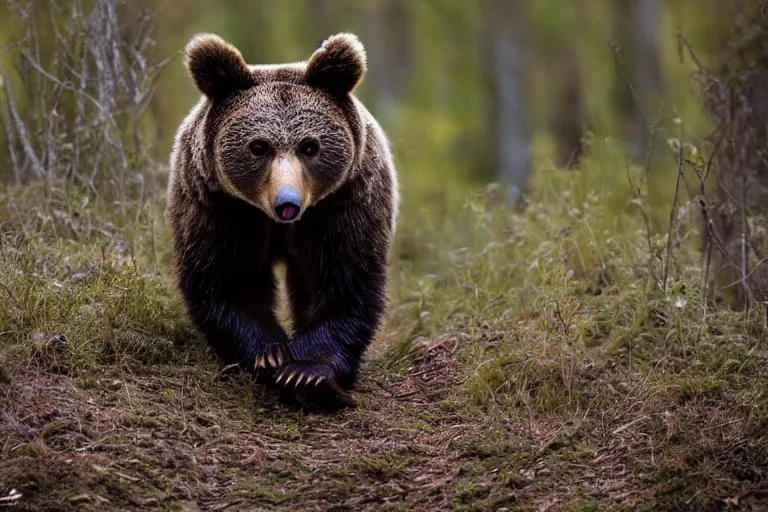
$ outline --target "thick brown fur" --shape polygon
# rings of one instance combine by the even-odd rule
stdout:
[[[347,405],[362,356],[378,328],[385,309],[388,269],[398,206],[398,185],[387,139],[375,119],[352,94],[366,71],[365,50],[354,35],[342,34],[330,37],[306,62],[278,65],[247,65],[238,51],[216,36],[199,34],[188,43],[186,65],[203,96],[180,126],[173,146],[166,216],[174,234],[177,281],[191,317],[225,362],[235,362],[264,376],[266,381],[317,406]],[[294,332],[287,333],[275,317],[275,278],[273,270],[276,263],[285,263]],[[297,193],[299,215],[288,224],[275,208],[276,197],[287,186]]]

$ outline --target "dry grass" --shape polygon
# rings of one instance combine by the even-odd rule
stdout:
[[[161,217],[162,197],[117,209],[56,186],[2,190],[0,265],[0,433],[0,489],[4,506],[20,510],[121,510],[138,508],[168,510],[512,510],[757,510],[768,505],[768,348],[762,338],[764,319],[722,309],[717,298],[701,299],[701,259],[694,246],[696,219],[681,215],[681,237],[670,272],[668,294],[661,293],[648,264],[648,238],[642,216],[629,207],[617,214],[607,206],[617,199],[584,188],[590,165],[587,159],[583,175],[555,174],[536,185],[540,191],[524,214],[496,211],[482,194],[468,202],[465,209],[443,218],[406,211],[398,243],[389,320],[363,369],[358,408],[335,415],[310,415],[283,408],[242,375],[221,368],[187,321],[168,272],[170,243]],[[667,239],[654,235],[651,241],[662,254]]]

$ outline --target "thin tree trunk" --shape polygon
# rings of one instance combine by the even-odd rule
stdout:
[[[489,104],[489,115],[492,127],[494,166],[499,180],[505,187],[506,200],[512,205],[516,204],[525,187],[528,176],[531,156],[525,128],[524,87],[523,79],[524,63],[521,48],[521,31],[522,25],[519,21],[523,5],[522,0],[491,0],[488,11],[489,41],[489,51],[491,100]]]
[[[395,90],[392,51],[392,47],[389,43],[387,35],[387,26],[385,14],[389,0],[369,0],[369,4],[366,10],[366,48],[369,66],[370,85],[374,98],[373,104],[376,114],[381,115],[395,99]]]
[[[366,46],[369,60],[370,86],[374,96],[374,105],[378,115],[385,115],[391,105],[401,99],[406,88],[413,60],[411,34],[407,8],[403,0],[369,0],[365,21],[367,29],[366,36]]]
[[[634,157],[639,159],[644,155],[650,136],[648,116],[655,96],[660,92],[662,85],[661,69],[659,58],[659,43],[658,24],[660,16],[660,5],[658,0],[614,0],[614,26],[617,57],[616,82],[614,93],[614,100],[621,124],[621,129]]]
[[[558,68],[562,74],[551,124],[556,147],[556,166],[563,168],[572,168],[577,165],[583,152],[583,131],[584,127],[580,61],[576,52],[571,47],[560,52]]]

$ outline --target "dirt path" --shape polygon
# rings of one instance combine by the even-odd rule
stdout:
[[[452,396],[459,384],[450,378],[450,353],[444,352],[425,356],[401,375],[386,369],[384,357],[367,364],[357,397],[361,407],[336,415],[308,415],[286,409],[258,394],[241,374],[219,374],[219,367],[209,361],[180,367],[152,366],[139,371],[104,369],[85,376],[70,376],[67,368],[30,366],[3,388],[3,460],[0,471],[22,495],[3,504],[22,510],[335,510],[609,510],[636,505],[638,509],[674,510],[674,500],[667,504],[658,497],[659,482],[643,476],[648,469],[637,455],[642,437],[621,435],[632,431],[632,423],[601,436],[597,419],[586,410],[581,423],[538,420],[522,409],[516,416],[470,415]]]

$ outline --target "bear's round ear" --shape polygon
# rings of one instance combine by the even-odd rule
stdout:
[[[255,85],[255,80],[247,64],[238,50],[216,35],[210,34],[197,34],[188,43],[185,50],[186,55],[185,63],[198,89],[210,99],[220,99],[237,90],[247,89]]]
[[[352,93],[361,80],[366,70],[366,54],[363,46],[355,35],[346,33],[333,35],[325,40],[319,49],[315,51],[308,61],[305,73],[305,79],[308,85],[321,89],[335,96],[342,96]]]

